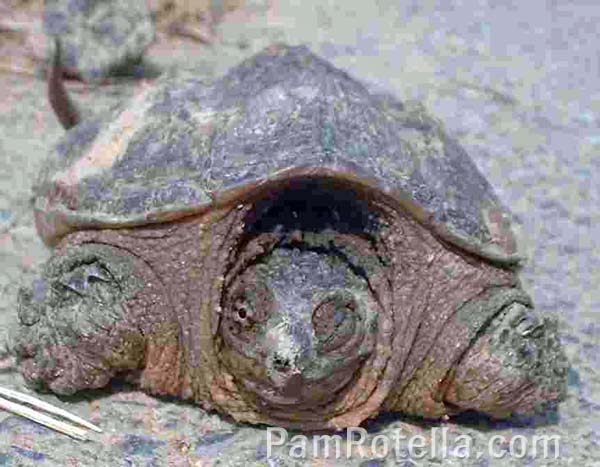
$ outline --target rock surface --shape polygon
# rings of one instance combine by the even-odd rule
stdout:
[[[127,69],[138,63],[146,49],[154,39],[155,33],[154,24],[145,2],[140,0],[130,1],[61,0],[50,0],[45,2],[44,19],[44,30],[50,38],[58,37],[63,45],[63,64],[69,74],[77,76],[86,81],[98,80],[116,71]],[[47,47],[49,57],[53,56],[52,40]]]

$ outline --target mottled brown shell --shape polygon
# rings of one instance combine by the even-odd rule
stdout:
[[[508,216],[488,183],[462,148],[444,133],[440,124],[417,105],[408,106],[388,96],[373,95],[362,84],[311,53],[306,47],[273,47],[235,67],[222,78],[210,83],[197,78],[161,79],[122,108],[101,118],[85,121],[71,129],[50,156],[35,188],[34,211],[38,230],[45,242],[53,245],[67,233],[81,229],[135,226],[167,221],[244,199],[252,188],[279,179],[310,174],[340,177],[370,186],[399,200],[420,222],[428,224],[442,238],[499,263],[512,264],[518,262]]]

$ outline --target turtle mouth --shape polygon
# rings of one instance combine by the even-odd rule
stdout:
[[[259,382],[251,380],[245,380],[243,384],[244,389],[253,393],[258,397],[262,406],[279,409],[308,410],[331,403],[336,398],[336,394],[350,384],[355,378],[355,371],[342,370],[339,374],[330,374],[326,381],[308,381],[298,373],[294,373],[283,376],[276,385],[271,379],[265,382]]]

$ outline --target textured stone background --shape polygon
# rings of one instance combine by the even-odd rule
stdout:
[[[451,441],[449,455],[412,459],[406,450],[379,460],[372,458],[293,460],[285,448],[267,458],[265,430],[234,424],[194,407],[156,399],[120,388],[69,399],[44,397],[101,425],[106,431],[92,442],[77,442],[0,411],[0,465],[138,466],[197,465],[396,465],[501,465],[600,465],[600,287],[600,208],[600,51],[600,3],[596,0],[501,0],[377,1],[373,2],[313,1],[291,2],[247,0],[242,7],[226,14],[215,30],[217,40],[212,46],[181,39],[161,39],[148,51],[148,61],[164,69],[188,69],[202,75],[216,75],[272,42],[304,43],[336,64],[379,89],[389,90],[402,99],[418,99],[446,123],[448,131],[459,138],[507,205],[512,209],[521,247],[530,260],[521,275],[540,312],[558,316],[572,369],[569,375],[569,395],[557,414],[519,426],[445,424],[451,440],[464,433],[474,438],[473,450],[483,450],[492,435],[532,437],[547,434],[561,436],[559,458],[492,459],[486,454],[463,459]],[[43,80],[24,74],[0,73],[0,308],[0,344],[6,340],[16,319],[16,293],[19,286],[28,283],[49,254],[36,237],[28,204],[29,187],[48,149],[63,133],[47,106]],[[79,102],[93,113],[131,95],[136,83],[124,82],[90,89],[77,84],[71,88]],[[432,426],[395,418],[369,425],[372,435],[401,428],[403,433],[430,436]],[[22,389],[24,384],[7,359],[0,359],[0,386]]]

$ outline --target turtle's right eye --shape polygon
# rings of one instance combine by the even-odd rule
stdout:
[[[234,282],[224,303],[224,310],[222,324],[222,332],[226,340],[233,344],[240,351],[244,350],[239,345],[255,342],[257,333],[261,324],[266,322],[274,305],[274,296],[266,284],[257,283],[255,276],[255,267],[250,267]]]

